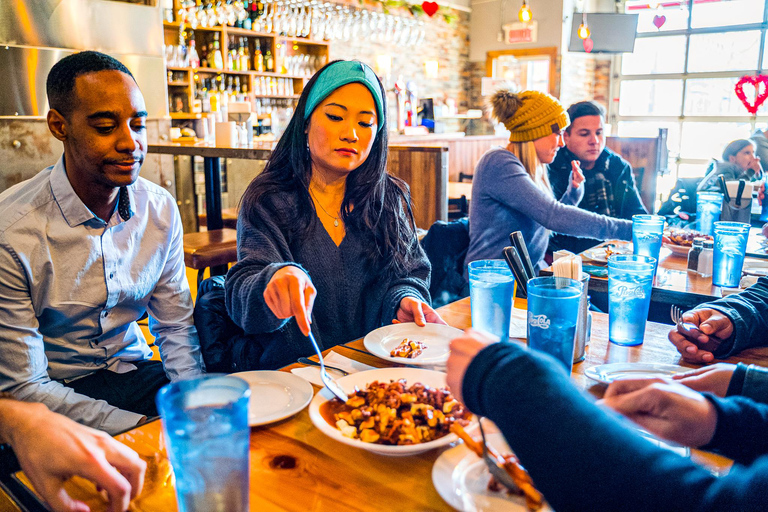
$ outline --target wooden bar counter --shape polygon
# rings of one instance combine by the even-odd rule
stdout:
[[[342,444],[326,436],[313,426],[306,409],[291,418],[266,426],[252,428],[251,442],[250,506],[253,511],[289,510],[293,511],[398,510],[442,511],[451,510],[436,492],[431,479],[432,466],[442,450],[435,450],[419,455],[403,457],[385,457]],[[667,339],[668,326],[652,323],[647,323],[644,344],[634,347],[620,347],[607,343],[608,315],[596,313],[594,317],[591,342],[584,361],[574,365],[572,377],[575,385],[600,397],[606,388],[589,380],[583,375],[586,368],[610,362],[653,362],[685,365],[677,352]],[[143,492],[131,505],[133,511],[176,511],[173,475],[163,447],[163,436],[160,421],[155,421],[118,436],[119,440],[136,450],[149,464]],[[83,500],[95,511],[106,510],[105,502],[92,485],[79,478],[67,483],[67,490],[75,497]],[[444,319],[451,325],[462,329],[470,326],[470,303],[468,297],[439,309]],[[394,366],[366,352],[360,339],[332,349],[339,353],[374,366]],[[768,365],[768,349],[751,349],[727,361]],[[719,471],[727,471],[729,460],[694,450],[694,457]],[[517,300],[516,307],[525,309],[525,301]]]

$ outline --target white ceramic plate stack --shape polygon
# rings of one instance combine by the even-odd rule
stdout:
[[[287,372],[277,371],[250,371],[231,374],[246,381],[251,389],[251,396],[249,406],[249,426],[256,426],[263,425],[284,419],[293,415],[304,409],[310,402],[314,393],[314,389],[310,383],[302,378]]]

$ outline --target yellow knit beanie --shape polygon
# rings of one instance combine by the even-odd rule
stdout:
[[[510,141],[515,142],[532,141],[560,131],[568,125],[568,117],[565,110],[558,100],[548,94],[536,91],[523,91],[519,93],[515,93],[509,90],[499,90],[491,97],[491,104],[493,111],[493,116],[511,132]]]

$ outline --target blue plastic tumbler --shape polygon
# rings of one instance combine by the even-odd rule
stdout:
[[[632,231],[633,241],[633,253],[637,255],[647,256],[658,260],[662,242],[663,230],[665,221],[664,217],[656,215],[639,214],[632,217],[633,225]]]
[[[572,279],[555,277],[539,277],[529,280],[527,289],[528,297],[527,339],[529,348],[547,353],[562,363],[569,375],[572,368],[574,354],[574,345],[582,295],[583,286],[582,282]]]
[[[713,281],[713,285],[724,287],[738,287],[740,282],[750,227],[750,224],[735,222],[715,222],[714,227]]]
[[[470,262],[468,266],[468,272],[470,288],[472,327],[498,336],[502,342],[508,340],[511,320],[511,311],[513,306],[514,286],[514,278],[506,262],[500,260],[481,260]]]
[[[639,255],[613,255],[608,258],[609,339],[613,343],[627,346],[638,345],[643,342],[645,326],[649,311],[656,260],[650,257]]]
[[[210,374],[192,379],[177,381],[163,387],[158,393],[156,401],[162,418],[167,450],[175,475],[175,483],[179,512],[247,512],[249,508],[249,459],[250,429],[248,424],[249,386],[244,380],[231,376]]]
[[[723,204],[723,194],[712,191],[701,191],[697,193],[697,219],[699,226],[699,232],[712,236],[715,222],[719,221]]]

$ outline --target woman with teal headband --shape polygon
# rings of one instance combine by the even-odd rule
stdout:
[[[417,240],[407,184],[387,173],[387,136],[385,94],[380,82],[370,67],[358,61],[335,61],[322,68],[305,86],[292,119],[262,173],[251,182],[242,199],[238,223],[238,263],[231,268],[226,279],[226,306],[231,319],[246,332],[247,346],[234,347],[234,359],[239,369],[281,367],[314,352],[307,336],[310,328],[323,349],[359,338],[374,329],[391,322],[444,323],[429,305],[428,286],[430,265]]]

